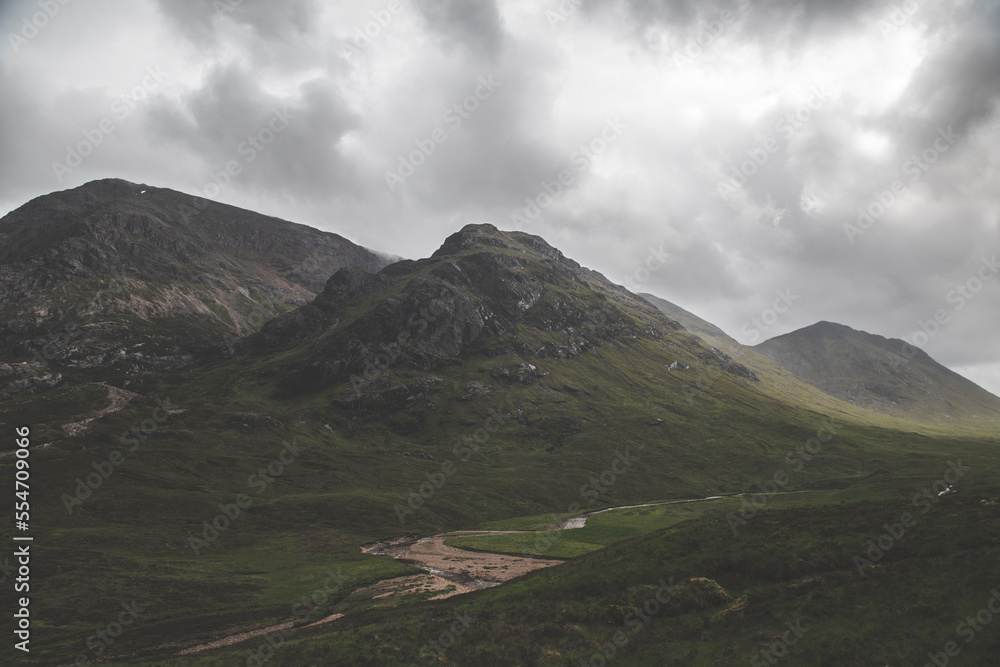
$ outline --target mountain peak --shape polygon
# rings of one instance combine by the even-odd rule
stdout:
[[[0,359],[24,359],[62,335],[61,342],[45,360],[65,370],[60,377],[71,378],[100,366],[129,377],[192,364],[195,356],[232,336],[255,330],[262,323],[314,299],[338,270],[353,265],[372,272],[384,267],[388,260],[337,235],[215,202],[195,210],[192,195],[112,178],[90,182],[78,187],[37,197],[2,218],[0,230]],[[0,397],[16,394],[26,388],[3,380],[0,367]]]
[[[898,339],[890,339],[832,322],[822,321],[808,327],[769,339],[753,348],[804,381],[833,396],[865,408],[916,421],[961,421],[995,420],[1000,413],[1000,399],[933,360],[924,351]]]
[[[93,192],[103,192],[110,195],[129,194],[134,194],[146,188],[146,185],[133,183],[119,178],[106,178],[90,181],[76,188],[78,190],[85,190]]]
[[[505,233],[497,229],[494,225],[487,223],[467,224],[459,231],[448,236],[438,250],[433,253],[432,258],[437,258],[457,254],[463,251],[479,247],[490,247],[513,248],[511,242]]]
[[[431,255],[431,259],[438,259],[471,250],[501,249],[538,255],[557,262],[572,270],[578,270],[582,268],[580,264],[568,258],[560,251],[538,236],[518,231],[502,231],[490,223],[466,224],[461,230],[450,235],[438,249]]]
[[[846,325],[824,320],[804,328],[799,331],[805,335],[812,335],[824,338],[839,338],[860,332]]]
[[[63,192],[59,198],[67,203],[93,204],[135,196],[149,189],[147,185],[134,183],[118,178],[107,178],[91,181],[72,189]]]

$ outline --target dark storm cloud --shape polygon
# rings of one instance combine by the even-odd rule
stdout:
[[[995,116],[1000,95],[1000,21],[996,20],[1000,12],[1000,7],[996,7],[984,16],[969,14],[956,18],[962,22],[962,39],[950,41],[948,49],[930,58],[923,66],[909,87],[900,106],[903,109],[922,108],[927,121],[915,137],[921,146],[932,140],[937,127],[951,125],[959,134],[966,135],[978,124]],[[897,112],[894,119],[900,119]]]
[[[338,86],[327,78],[310,81],[301,87],[298,99],[287,107],[290,117],[288,126],[261,155],[257,171],[251,175],[258,187],[266,188],[270,182],[277,184],[280,191],[315,197],[320,193],[356,193],[361,186],[353,160],[342,151],[341,142],[345,136],[360,125],[362,119],[349,109]]]
[[[429,28],[437,35],[448,43],[463,45],[473,51],[493,56],[497,54],[502,46],[504,38],[503,21],[495,0],[488,0],[472,2],[465,0],[412,0],[425,19]]]
[[[514,59],[496,68],[469,71],[457,93],[440,104],[442,114],[432,118],[418,133],[427,134],[436,126],[446,130],[447,139],[409,181],[410,192],[417,191],[428,206],[441,211],[458,206],[471,210],[508,206],[538,192],[542,180],[550,180],[569,164],[570,154],[561,148],[547,145],[543,139],[550,121],[538,113],[538,101],[548,99],[553,93],[550,82]],[[500,224],[510,224],[508,214]],[[484,98],[480,100],[474,95],[478,90]]]
[[[632,28],[641,34],[653,28],[668,28],[679,31],[678,41],[685,42],[693,38],[707,26],[711,28],[724,20],[726,32],[732,31],[746,39],[765,42],[773,49],[776,37],[788,45],[800,45],[807,39],[823,33],[857,27],[870,22],[872,13],[893,7],[892,0],[669,0],[583,0],[583,8],[587,13],[602,19],[610,15],[626,17]],[[728,19],[724,13],[732,14]]]
[[[172,104],[162,106],[153,114],[152,127],[165,146],[185,144],[190,155],[197,156],[204,169],[204,182],[227,180],[213,177],[234,163],[232,182],[240,187],[268,185],[276,190],[313,194],[349,189],[353,180],[337,145],[345,133],[357,126],[359,119],[349,108],[335,84],[326,79],[316,79],[300,86],[294,97],[279,96],[265,91],[256,76],[241,64],[230,64],[213,69],[202,85]]]
[[[413,257],[427,256],[449,234],[468,222],[491,222],[505,229],[568,168],[574,177],[525,228],[619,283],[668,298],[739,336],[742,324],[773,302],[776,290],[794,288],[800,299],[766,334],[776,335],[826,318],[889,336],[908,336],[945,304],[949,291],[974,275],[982,255],[1000,251],[997,95],[1000,88],[1000,6],[986,1],[822,0],[585,0],[578,2],[403,0],[385,21],[388,0],[351,4],[293,0],[145,0],[129,3],[71,3],[16,55],[8,48],[0,75],[0,204],[12,208],[37,195],[109,175],[190,192],[201,191],[232,163],[238,168],[217,199],[338,232],[377,249]],[[999,278],[982,289],[926,347],[944,363],[1000,363],[995,335]],[[115,96],[137,84],[147,63],[171,74],[63,183],[54,178],[50,164],[108,112]],[[604,155],[579,168],[573,154],[616,115],[630,128]],[[897,179],[905,179],[906,191],[857,239],[844,232]],[[394,191],[384,176],[439,129],[447,136]],[[789,135],[776,127],[782,118],[800,111],[811,87],[827,84],[836,89]],[[726,197],[718,189],[770,136],[777,147]],[[912,156],[922,156],[949,126],[958,140],[911,180]],[[10,3],[0,20],[6,33],[38,9],[32,0]],[[675,58],[719,26],[725,11],[733,12],[721,35],[680,66]],[[648,275],[636,271],[661,252],[670,259]],[[983,375],[1000,391],[1000,364]],[[484,78],[497,89],[471,101]]]
[[[315,22],[318,9],[317,0],[289,0],[282,2],[274,2],[267,0],[215,0],[208,2],[201,0],[156,0],[161,12],[176,28],[183,35],[201,45],[216,44],[218,23],[222,21],[231,21],[251,27],[259,36],[269,40],[288,39],[308,31]]]
[[[282,104],[282,100],[263,91],[252,73],[239,63],[217,66],[208,73],[202,86],[188,93],[171,105],[162,107],[154,112],[155,127],[168,141],[185,143],[188,149],[211,163],[226,159],[249,132],[261,124],[272,109]]]

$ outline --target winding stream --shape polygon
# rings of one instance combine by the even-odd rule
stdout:
[[[530,533],[545,534],[550,530],[512,530],[508,531],[459,531],[419,538],[401,537],[373,542],[362,546],[361,552],[375,556],[389,556],[413,567],[424,571],[427,575],[397,577],[385,580],[373,587],[387,591],[378,596],[400,594],[391,586],[392,582],[400,583],[399,588],[406,588],[422,577],[425,591],[441,591],[437,596],[428,599],[440,599],[497,586],[532,571],[557,565],[566,560],[470,551],[446,545],[446,540],[458,538]],[[609,511],[718,500],[726,496],[712,496],[703,498],[667,501],[612,507],[580,514],[562,521],[553,530],[558,531],[584,528],[589,517]],[[188,648],[177,655],[187,655],[237,643],[258,636],[291,627],[289,622],[253,631],[234,634],[212,642]],[[311,625],[334,621],[344,614],[335,614]]]
[[[561,559],[550,559],[494,553],[475,552],[445,545],[446,540],[461,537],[477,537],[493,535],[552,532],[547,530],[513,530],[509,531],[458,531],[421,538],[395,538],[364,545],[361,552],[373,555],[386,555],[426,572],[431,576],[450,582],[458,587],[453,595],[495,586],[534,570],[557,565],[565,561]],[[717,500],[724,496],[712,496],[704,498],[665,501],[607,508],[581,514],[562,521],[552,530],[559,531],[583,528],[591,516],[610,511]]]

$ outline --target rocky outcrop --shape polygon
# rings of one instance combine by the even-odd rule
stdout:
[[[375,273],[390,261],[334,234],[164,189],[111,178],[37,198],[0,219],[0,352],[9,360],[33,360],[70,378],[74,369],[109,368],[128,376],[181,367],[230,355],[239,344],[237,339],[255,332],[266,322],[311,301],[337,270],[349,266]],[[37,382],[23,379],[3,392],[22,393],[48,384],[40,375]]]
[[[348,381],[354,392],[378,392],[388,390],[381,383],[384,375],[407,370],[425,372],[466,354],[498,354],[507,351],[543,359],[570,359],[612,340],[639,337],[659,339],[680,328],[645,302],[569,259],[537,237],[517,232],[501,232],[491,225],[470,225],[450,236],[429,259],[397,262],[374,274],[351,268],[337,271],[311,305],[268,323],[248,344],[262,348],[287,349],[309,337],[320,337],[324,342],[300,361],[290,364],[278,383],[278,396],[288,396],[317,391]],[[549,339],[545,344],[529,343],[541,337]]]

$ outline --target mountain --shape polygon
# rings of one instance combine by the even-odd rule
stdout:
[[[107,192],[73,192],[61,207],[132,212],[68,218],[34,238],[25,222],[0,224],[11,240],[2,269],[26,287],[9,308],[51,308],[31,326],[57,333],[64,314],[99,313],[42,370],[60,381],[0,399],[0,423],[30,426],[31,615],[34,630],[28,664],[417,664],[579,664],[610,645],[617,664],[743,664],[800,617],[809,629],[798,662],[841,664],[913,664],[954,636],[955,590],[1000,586],[997,576],[996,439],[954,423],[929,425],[873,413],[823,393],[752,350],[724,349],[708,327],[673,309],[669,314],[574,261],[536,235],[471,224],[449,236],[430,257],[389,263],[362,249],[347,262],[331,252],[310,279],[293,263],[324,233],[208,202],[198,219],[181,194],[111,181]],[[425,573],[364,546],[465,530],[496,530],[476,549],[567,559],[503,585],[441,600],[422,584]],[[911,506],[913,493],[954,471],[959,471],[961,493],[944,497],[905,540],[860,577],[852,560]],[[177,346],[188,360],[142,362],[151,344]],[[633,508],[592,514],[582,529],[554,531],[568,517],[623,504]],[[14,476],[16,441],[0,446],[0,474]],[[88,364],[77,348],[103,346],[124,351]],[[141,608],[139,622],[116,632],[123,603]],[[12,367],[32,358],[10,340],[2,358]],[[966,652],[974,659],[997,648],[986,636]],[[457,615],[469,621],[460,637],[441,634]],[[231,294],[254,279],[253,305]],[[109,290],[110,309],[93,306],[96,289]],[[0,584],[13,572],[13,556],[0,559]],[[184,656],[178,652],[218,640],[212,650]],[[855,641],[845,644],[843,619],[850,617]],[[885,599],[897,600],[897,614],[886,622]],[[979,598],[963,601],[961,611],[979,609]],[[119,241],[117,219],[133,221]],[[663,608],[646,606],[660,590]],[[245,642],[228,638],[259,630]]]
[[[753,348],[741,344],[715,325],[666,300],[651,294],[640,295],[670,318],[678,322],[687,330],[714,348],[719,350],[747,367],[761,380],[758,388],[761,393],[770,396],[784,404],[798,405],[810,409],[819,409],[834,415],[852,415],[856,417],[866,411],[825,392],[797,376],[772,359],[765,356]],[[870,414],[862,419],[870,420],[875,416]]]
[[[712,345],[731,353],[731,350],[741,350],[745,348],[721,329],[715,325],[707,321],[671,302],[651,294],[642,293],[638,294],[657,308],[669,318],[681,324],[684,328]]]
[[[60,383],[68,376],[98,367],[117,369],[123,376],[136,377],[147,372],[189,366],[195,357],[213,347],[225,352],[231,339],[253,332],[267,320],[312,300],[335,270],[350,265],[373,271],[389,263],[388,259],[330,233],[169,190],[110,178],[37,198],[0,219],[0,358],[9,363],[0,365],[0,397],[17,395]]]
[[[1000,399],[974,383],[936,362],[924,352],[898,339],[890,339],[856,330],[844,325],[824,321],[760,343],[751,349],[773,360],[803,380],[829,394],[861,407],[911,420],[926,422],[936,421],[997,424],[1000,420]]]
[[[642,299],[562,255],[537,236],[514,232],[501,232],[491,225],[470,225],[449,237],[429,259],[398,262],[374,275],[349,267],[335,273],[313,303],[269,322],[247,344],[258,353],[301,347],[282,357],[283,373],[276,384],[279,395],[288,396],[324,390],[352,378],[350,392],[356,395],[382,391],[388,375],[374,363],[383,354],[394,370],[429,371],[467,353],[492,357],[516,354],[530,360],[560,360],[576,358],[611,342],[641,339],[655,341],[687,358],[691,355],[736,376],[754,380],[752,373],[726,355],[680,333],[683,327],[668,319]]]
[[[915,422],[974,425],[995,429],[1000,420],[1000,399],[938,363],[921,350],[909,346],[903,341],[870,334],[839,324],[824,322],[751,346],[744,346],[713,324],[668,301],[651,294],[640,295],[692,333],[745,365],[764,380],[762,391],[784,391],[785,401],[795,394],[807,403],[817,405],[825,402],[817,391],[863,409]]]

